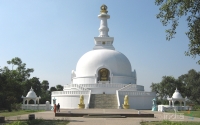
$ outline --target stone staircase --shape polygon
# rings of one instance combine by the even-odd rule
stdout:
[[[117,98],[115,94],[91,94],[90,103],[89,108],[93,108],[106,109],[117,109]]]

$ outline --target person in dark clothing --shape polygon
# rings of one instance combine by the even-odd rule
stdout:
[[[60,112],[60,106],[58,102],[57,107],[57,112]]]

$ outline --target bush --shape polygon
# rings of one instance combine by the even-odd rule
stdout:
[[[29,120],[28,123],[27,121],[28,125],[36,125],[41,123],[45,121],[42,119],[36,119],[34,120]]]
[[[15,111],[21,110],[21,104],[19,103],[13,103],[11,106],[12,111],[13,110],[17,110]]]
[[[162,125],[181,125],[181,123],[169,121],[164,120],[163,122],[162,120]]]
[[[14,122],[7,124],[9,125],[29,125],[25,122],[20,121],[16,121]]]
[[[200,110],[200,105],[195,105],[191,108],[196,111],[196,110]]]

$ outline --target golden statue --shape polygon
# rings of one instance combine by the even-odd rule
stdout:
[[[84,104],[84,96],[82,95],[80,95],[80,104]]]
[[[101,11],[99,12],[104,13],[106,13],[106,15],[108,11],[107,10],[107,6],[104,4],[100,7]]]
[[[77,105],[79,105],[79,109],[84,109],[85,107],[84,100],[84,96],[82,95],[80,95],[80,104]]]
[[[129,100],[128,95],[125,95],[124,100],[123,108],[125,109],[129,109]]]
[[[104,68],[99,71],[100,73],[100,81],[108,81],[108,79],[109,71],[106,69]]]

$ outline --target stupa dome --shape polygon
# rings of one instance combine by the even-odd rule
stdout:
[[[77,64],[76,69],[76,77],[93,76],[96,74],[97,74],[98,70],[102,68],[107,68],[110,72],[110,74],[112,74],[115,76],[132,76],[132,71],[131,65],[127,57],[123,54],[115,50],[107,49],[96,49],[98,50],[93,50],[86,53],[80,58]]]
[[[32,86],[30,90],[27,94],[26,97],[33,98],[37,98],[36,94],[32,88]]]
[[[177,91],[177,87],[175,91],[173,94],[172,98],[177,99],[182,99],[182,97],[178,90]]]

